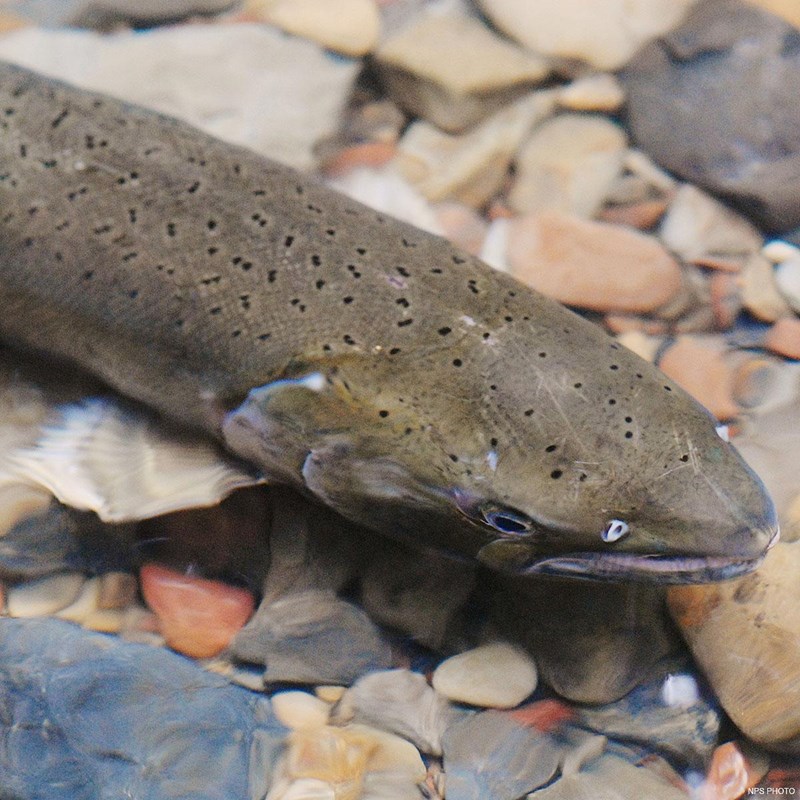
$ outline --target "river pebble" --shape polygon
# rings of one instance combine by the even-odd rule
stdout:
[[[619,226],[586,220],[553,211],[519,217],[509,222],[508,256],[512,274],[532,287],[565,304],[598,311],[639,312],[653,311],[670,300],[681,288],[681,271],[679,265],[654,238]]]
[[[635,140],[661,164],[690,182],[738,202],[743,211],[773,230],[789,230],[800,224],[800,201],[794,188],[800,175],[800,145],[797,103],[793,101],[800,91],[800,51],[792,45],[797,31],[781,19],[737,0],[709,0],[697,4],[681,27],[642,49],[621,75],[628,95],[628,121]],[[681,104],[670,102],[680,92]]]
[[[591,111],[614,112],[619,110],[623,104],[625,99],[624,89],[614,74],[604,73],[596,73],[580,77],[563,87],[558,94],[558,103],[561,108],[572,111]]]
[[[3,688],[0,704],[5,722],[5,745],[0,751],[0,792],[7,797],[40,797],[49,800],[92,800],[98,797],[119,797],[121,788],[129,787],[136,797],[170,800],[189,797],[204,800],[251,797],[248,764],[255,761],[255,741],[259,741],[261,780],[269,777],[285,730],[273,718],[268,700],[206,672],[188,660],[166,650],[126,642],[118,638],[83,631],[73,624],[53,619],[29,620],[1,619],[0,624],[0,684]]]
[[[442,737],[446,729],[460,717],[461,713],[450,704],[446,698],[431,688],[423,675],[406,669],[398,669],[371,673],[361,678],[346,692],[334,714],[336,718],[367,724],[403,737],[414,743],[422,752],[436,756],[442,753]]]
[[[560,744],[550,736],[521,725],[503,712],[489,710],[467,716],[448,727],[443,738],[444,766],[446,778],[446,791],[448,800],[514,800],[548,782],[556,772],[560,757]]]
[[[600,69],[614,70],[623,65],[645,41],[666,31],[678,24],[692,0],[636,0],[630,3],[618,0],[536,0],[532,3],[522,0],[481,0],[481,5],[494,24],[511,36],[537,52],[566,59],[580,59]]]
[[[778,288],[773,264],[762,255],[754,255],[745,261],[739,279],[743,305],[755,318],[768,322],[774,322],[783,316],[791,313],[791,309],[787,301]]]
[[[588,218],[597,212],[622,169],[627,138],[623,128],[601,115],[564,113],[544,122],[536,128],[515,158],[516,176],[509,197],[512,208],[519,213],[534,211],[553,210]]]
[[[55,614],[75,602],[80,594],[86,579],[82,573],[71,572],[57,574],[14,586],[9,589],[6,601],[7,614],[12,617],[37,617]]]
[[[778,290],[792,309],[796,312],[800,313],[800,258],[792,258],[778,264],[775,269],[774,279]]]
[[[327,724],[330,714],[330,706],[321,699],[307,692],[301,691],[284,691],[275,693],[271,697],[273,711],[277,719],[284,725],[293,730],[301,730],[318,728]]]
[[[523,650],[505,642],[493,642],[451,657],[440,664],[433,673],[432,684],[436,691],[453,701],[489,708],[511,708],[517,706],[533,692],[537,683],[536,663]]]
[[[141,590],[147,604],[157,615],[161,631],[170,647],[184,654],[197,658],[206,658],[216,655],[224,649],[252,615],[254,607],[254,598],[251,592],[214,580],[208,580],[179,572],[151,562],[140,569]]]
[[[372,0],[340,0],[334,5],[324,0],[247,0],[244,7],[246,13],[288,32],[308,39],[326,48],[351,56],[362,56],[373,50],[378,41],[380,30],[380,19],[378,5]]]
[[[729,582],[704,586],[671,587],[668,593],[670,609],[697,662],[707,677],[726,712],[747,737],[768,749],[800,754],[800,679],[800,622],[797,611],[800,605],[796,575],[800,565],[800,543],[779,543],[772,548],[762,566],[754,574]]]
[[[546,61],[494,34],[476,18],[455,9],[450,11],[434,6],[383,42],[375,55],[377,66],[391,96],[409,112],[448,132],[461,132],[525,92],[546,77],[549,67]]]
[[[286,596],[273,602],[263,601],[251,620],[231,641],[231,652],[241,660],[265,665],[264,680],[270,683],[282,682],[315,684],[324,683],[351,683],[363,674],[388,667],[391,661],[390,648],[378,629],[363,610],[327,591],[311,590]]]

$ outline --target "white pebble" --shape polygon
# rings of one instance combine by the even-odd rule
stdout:
[[[382,772],[403,775],[412,783],[417,783],[425,780],[427,770],[418,750],[411,742],[397,735],[362,724],[351,724],[344,729],[358,735],[362,735],[376,746],[370,757],[367,766],[368,772]]]
[[[800,258],[796,259],[790,259],[782,262],[775,268],[775,282],[779,291],[794,310],[800,312]]]
[[[96,577],[86,581],[77,597],[72,603],[55,614],[59,618],[78,623],[82,623],[92,615],[98,608],[100,592],[100,578]]]
[[[509,220],[501,218],[495,220],[489,225],[480,254],[482,260],[499,271],[508,272],[509,268],[507,253],[509,229]]]
[[[800,248],[782,240],[773,240],[766,243],[761,250],[762,255],[774,264],[779,264],[785,261],[794,260],[800,260]]]
[[[662,699],[665,705],[678,708],[687,708],[691,706],[699,700],[699,691],[697,682],[694,677],[688,674],[681,673],[673,675],[671,674],[666,677],[662,686]]]
[[[10,617],[33,617],[51,615],[69,606],[78,597],[85,580],[84,574],[75,572],[54,575],[15,586],[8,591],[7,610]]]
[[[334,704],[340,701],[346,690],[346,686],[330,685],[320,685],[315,688],[315,693],[318,698],[328,704]]]
[[[292,690],[275,693],[271,699],[274,713],[280,722],[292,730],[310,729],[324,726],[328,722],[330,707],[327,703],[311,694],[303,691]]]
[[[433,686],[436,691],[452,700],[482,707],[509,708],[517,706],[533,692],[537,683],[537,672],[534,662],[523,650],[503,642],[499,642],[481,646],[450,658],[440,664],[433,674]]]

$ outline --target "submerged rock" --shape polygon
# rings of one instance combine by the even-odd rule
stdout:
[[[72,624],[54,620],[20,620],[0,619],[0,717],[3,721],[4,739],[0,754],[0,796],[68,800],[92,800],[124,796],[162,800],[191,797],[195,800],[248,800],[267,783],[285,730],[275,721],[267,699],[237,687],[166,650],[125,642],[114,637],[86,632]]]

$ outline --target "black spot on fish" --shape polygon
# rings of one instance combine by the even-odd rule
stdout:
[[[559,469],[555,469],[557,470],[553,470],[550,474],[551,479],[558,479],[562,477],[563,473],[563,471]]]
[[[450,327],[444,326],[446,327],[439,328],[437,332],[438,332],[439,335],[444,336],[450,334],[452,329]]]

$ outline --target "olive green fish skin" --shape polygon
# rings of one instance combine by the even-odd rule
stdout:
[[[4,65],[0,70],[0,336],[77,362],[119,390],[186,424],[203,428],[274,477],[302,486],[349,518],[424,546],[441,547],[516,572],[544,571],[601,577],[691,581],[731,576],[755,567],[776,532],[774,509],[761,484],[731,447],[720,440],[710,417],[680,389],[586,321],[445,242],[366,208],[281,166],[168,118]],[[600,533],[614,520],[626,522],[628,534],[606,543]]]

